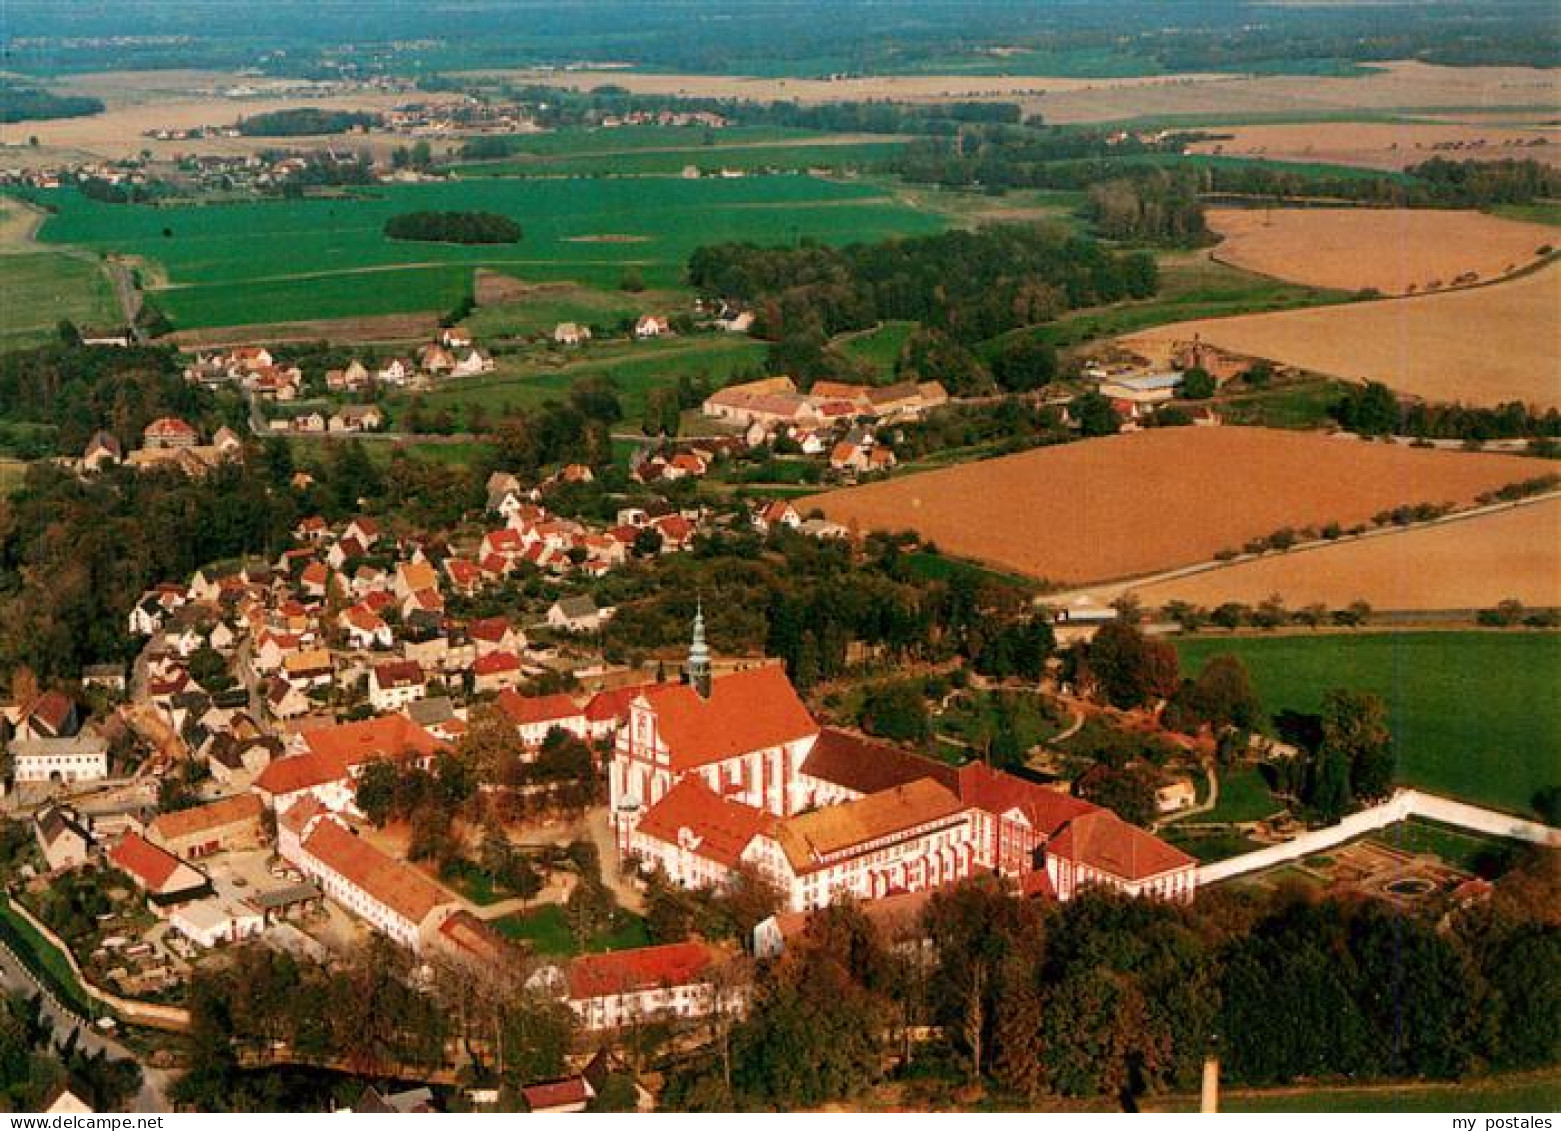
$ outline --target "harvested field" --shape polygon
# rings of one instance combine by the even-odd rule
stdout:
[[[1470,502],[1482,492],[1544,473],[1548,464],[1520,457],[1416,449],[1301,433],[1226,427],[1151,430],[1037,450],[813,496],[798,502],[802,511],[818,505],[833,520],[869,530],[914,530],[946,552],[1055,582],[1080,582],[1146,575],[1204,560],[1287,526],[1298,529],[1335,521],[1351,527],[1396,504]]]
[[[1162,606],[1173,599],[1211,608],[1228,601],[1255,605],[1278,593],[1291,609],[1317,603],[1336,609],[1362,599],[1376,609],[1394,611],[1490,608],[1511,597],[1533,607],[1561,607],[1561,499],[1552,499],[1482,516],[1260,559],[1183,578],[1129,588],[1147,606]]]
[[[1292,162],[1340,164],[1395,172],[1436,157],[1458,160],[1528,159],[1561,165],[1561,130],[1548,126],[1522,127],[1488,124],[1413,122],[1319,122],[1311,123],[1261,124],[1218,128],[1216,132],[1230,137],[1195,143],[1191,152]]]
[[[342,343],[425,340],[437,334],[440,316],[439,312],[428,312],[351,318],[272,323],[184,330],[170,335],[165,340],[187,349],[212,349],[254,344],[327,340]]]
[[[915,101],[1016,101],[1055,124],[1106,122],[1141,118],[1182,117],[1210,122],[1268,116],[1289,120],[1308,115],[1336,115],[1372,111],[1437,110],[1439,117],[1454,118],[1448,107],[1555,107],[1561,103],[1561,83],[1555,70],[1518,67],[1442,67],[1411,60],[1372,65],[1372,73],[1352,76],[1201,74],[1115,78],[1080,78],[982,75],[910,75],[861,77],[843,80],[642,73],[613,70],[558,72],[529,71],[483,72],[587,90],[609,83],[635,92],[812,103],[860,99],[891,99]]]
[[[1442,293],[1329,307],[1177,323],[1124,337],[1123,344],[1150,357],[1164,359],[1173,343],[1197,336],[1239,354],[1263,358],[1348,380],[1380,380],[1401,392],[1430,400],[1491,406],[1516,400],[1546,408],[1561,407],[1561,268],[1553,264],[1531,274],[1497,284]]]
[[[1544,225],[1503,219],[1474,211],[1339,208],[1251,209],[1211,209],[1206,216],[1212,229],[1224,238],[1212,256],[1231,265],[1300,284],[1346,290],[1373,289],[1388,296],[1487,282],[1535,262],[1538,249],[1554,245],[1555,231]]]

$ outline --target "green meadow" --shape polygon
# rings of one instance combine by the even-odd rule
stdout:
[[[832,182],[800,174],[733,178],[496,178],[421,185],[373,186],[354,196],[161,207],[101,204],[68,189],[43,195],[59,210],[43,225],[41,240],[135,255],[149,264],[144,274],[156,303],[182,328],[344,317],[450,308],[468,290],[472,268],[485,266],[532,281],[570,280],[598,287],[615,287],[628,267],[636,268],[651,287],[677,286],[689,254],[699,245],[730,240],[777,244],[809,239],[839,244],[940,231],[943,221],[894,201],[873,186]],[[511,216],[523,227],[524,238],[515,245],[463,246],[389,240],[381,232],[386,218],[414,210],[485,210]]]
[[[1385,701],[1395,742],[1399,781],[1441,794],[1530,816],[1534,791],[1561,782],[1561,686],[1554,677],[1561,664],[1561,634],[1471,631],[1340,634],[1231,638],[1193,637],[1176,640],[1184,671],[1197,671],[1211,656],[1232,652],[1246,664],[1266,712],[1288,709],[1315,714],[1329,689],[1343,688],[1373,692]]]
[[[708,174],[723,170],[756,171],[773,169],[791,171],[821,168],[864,168],[894,158],[904,144],[893,140],[839,143],[704,146],[706,145],[559,155],[520,156],[499,161],[458,166],[453,171],[464,177],[521,176],[580,176],[617,175],[638,176],[680,174],[689,166]]]
[[[95,263],[55,251],[44,249],[33,252],[0,255],[0,349],[31,345],[55,336],[58,321],[68,319],[82,327],[107,328],[122,322],[111,284],[102,269]]]

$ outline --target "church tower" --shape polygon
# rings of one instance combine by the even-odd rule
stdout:
[[[697,609],[693,627],[693,635],[686,668],[686,673],[689,684],[701,698],[709,699],[711,687],[710,653],[705,639],[704,623],[701,604]]]

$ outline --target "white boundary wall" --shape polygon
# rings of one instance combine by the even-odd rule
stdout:
[[[1399,790],[1384,804],[1351,815],[1332,826],[1303,834],[1290,841],[1200,867],[1198,874],[1199,885],[1212,884],[1308,856],[1415,816],[1489,835],[1561,849],[1561,830],[1533,821],[1414,790]]]

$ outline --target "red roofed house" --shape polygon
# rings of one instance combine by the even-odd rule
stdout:
[[[586,738],[589,732],[583,710],[567,695],[561,693],[543,696],[523,696],[511,689],[505,689],[498,697],[496,704],[514,724],[523,744],[533,748],[540,747],[550,731],[556,728],[568,731],[580,738]]]
[[[155,420],[146,427],[143,433],[143,447],[152,449],[186,448],[196,446],[199,442],[199,435],[195,428],[181,419],[174,417],[163,417]]]
[[[203,805],[160,815],[147,826],[147,840],[169,852],[195,860],[217,852],[258,848],[263,842],[262,817],[264,805],[254,793],[243,793]]]
[[[482,693],[513,688],[521,680],[521,666],[518,656],[511,652],[494,651],[479,656],[473,664],[474,688],[477,693]]]
[[[1192,857],[1102,808],[1071,820],[1046,846],[1046,869],[1058,898],[1066,901],[1080,887],[1091,883],[1106,884],[1135,895],[1149,895],[1178,900],[1190,900],[1196,889],[1198,864]]]
[[[389,856],[360,838],[337,816],[325,812],[313,799],[305,799],[279,817],[279,852],[318,884],[326,895],[400,944],[419,954],[433,939],[444,919],[460,907],[457,897],[412,866]]]
[[[522,1094],[529,1112],[539,1114],[558,1114],[583,1112],[596,1093],[588,1081],[581,1075],[537,1084],[522,1088]]]
[[[271,761],[256,778],[254,788],[268,806],[281,813],[306,796],[313,797],[333,812],[354,809],[355,782],[363,767],[372,760],[415,761],[427,767],[445,744],[404,715],[390,714],[367,720],[319,728],[302,734],[307,752]]]
[[[369,701],[376,711],[385,712],[395,711],[418,699],[423,698],[427,690],[427,681],[421,666],[414,660],[396,660],[375,665],[371,670],[369,682]]]
[[[161,909],[205,895],[210,891],[208,877],[165,850],[156,846],[137,833],[129,832],[107,854],[108,862],[129,877],[147,896],[148,903],[154,911],[160,913]]]
[[[600,1031],[664,1017],[691,1019],[710,1014],[716,1004],[712,975],[716,956],[706,944],[692,941],[579,957],[570,964],[567,973],[567,1001],[585,1029]],[[740,991],[725,1004],[741,1003]]]

